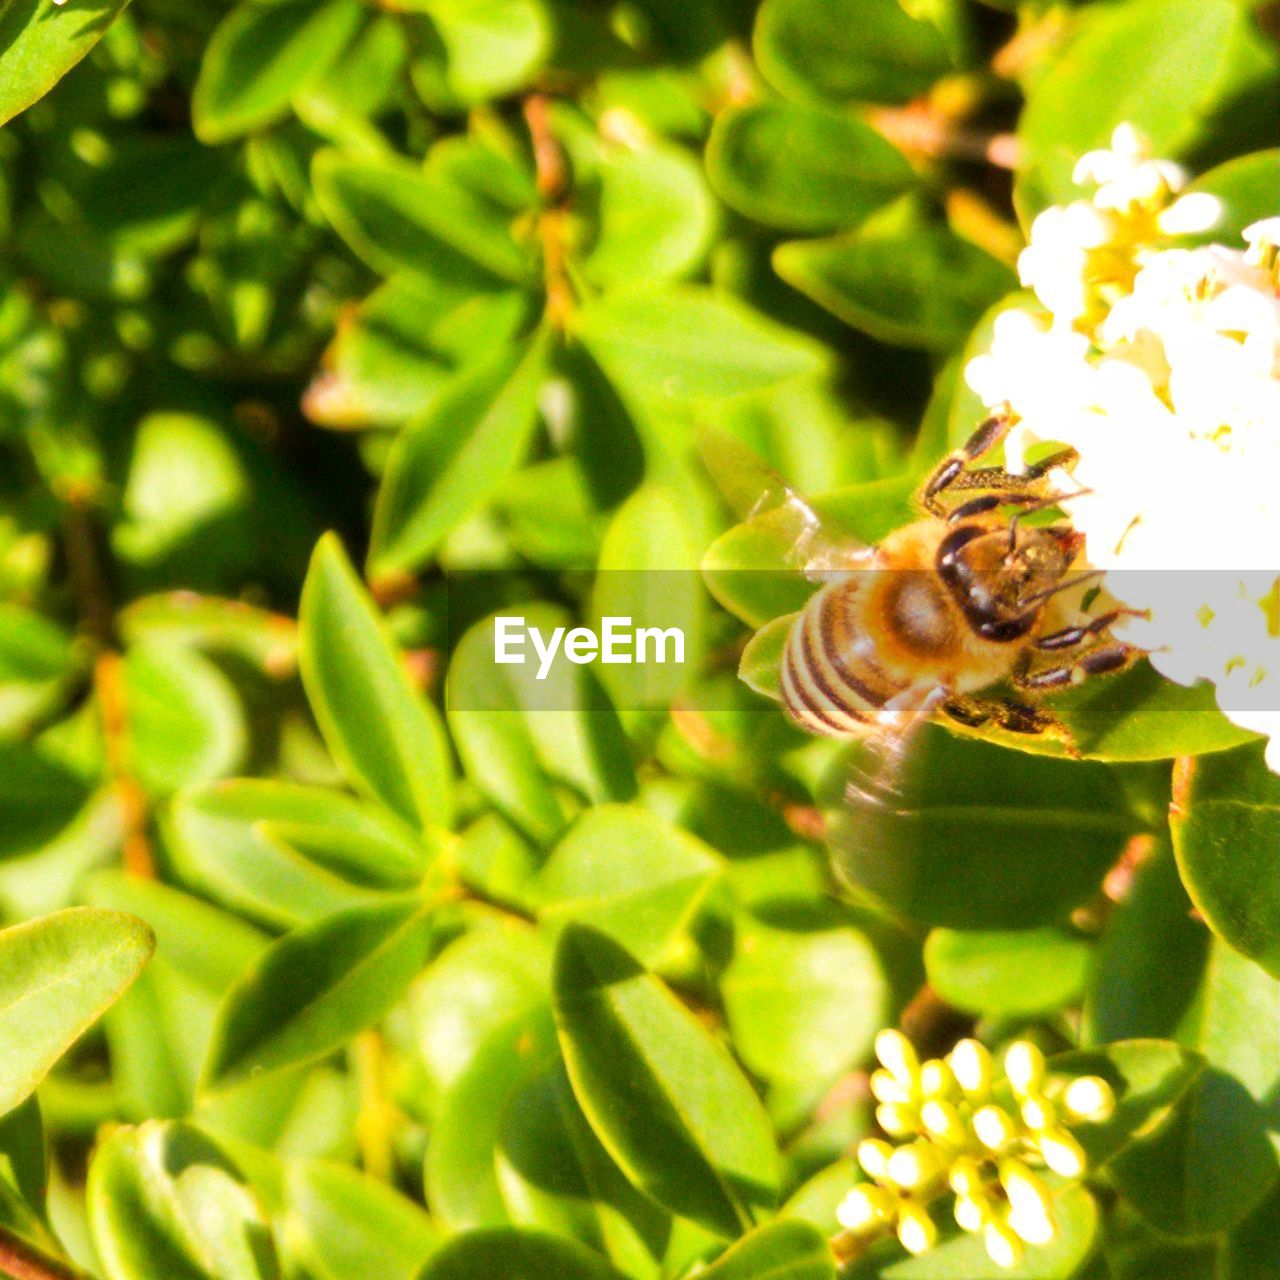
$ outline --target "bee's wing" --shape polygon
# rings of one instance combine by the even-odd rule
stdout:
[[[869,567],[874,561],[875,550],[824,519],[760,457],[725,433],[704,427],[697,436],[702,460],[729,504],[742,520],[768,529],[778,541],[788,562],[811,578],[821,579],[837,572]]]
[[[829,824],[830,851],[837,875],[849,887],[894,900],[899,899],[900,879],[914,874],[914,859],[907,856],[920,834],[916,800],[920,779],[913,777],[912,751],[922,727],[929,721],[948,694],[940,685],[921,685],[910,688],[886,705],[877,728],[856,746],[847,767],[842,805]]]

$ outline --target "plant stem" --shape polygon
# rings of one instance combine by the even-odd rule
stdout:
[[[542,250],[547,321],[557,330],[564,330],[575,307],[575,296],[568,276],[564,242],[570,181],[569,169],[564,152],[551,127],[549,101],[544,94],[533,94],[524,101],[524,114],[532,146],[537,188],[545,204],[538,218],[538,229]]]
[[[0,1225],[0,1271],[16,1280],[87,1280],[86,1273],[42,1253],[20,1237]]]
[[[148,807],[145,793],[132,772],[126,693],[121,657],[118,651],[114,607],[107,577],[103,569],[98,532],[90,507],[91,495],[78,492],[67,494],[63,521],[65,550],[71,584],[79,609],[83,628],[98,651],[93,670],[93,683],[102,725],[107,765],[123,814],[123,859],[126,871],[153,879],[155,867],[147,831]]]

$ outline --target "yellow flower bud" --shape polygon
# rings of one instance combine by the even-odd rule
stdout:
[[[1009,1114],[999,1106],[987,1105],[976,1112],[972,1121],[975,1134],[983,1145],[993,1151],[999,1151],[1010,1143],[1016,1135],[1017,1129]]]
[[[961,1195],[956,1198],[954,1206],[954,1215],[957,1223],[965,1232],[976,1233],[982,1230],[986,1223],[989,1211],[989,1205],[984,1197]]]
[[[882,1068],[873,1072],[869,1081],[872,1094],[880,1102],[890,1104],[908,1104],[912,1098],[912,1091],[909,1085],[905,1085],[889,1071]]]
[[[901,1083],[909,1087],[915,1087],[919,1072],[919,1061],[913,1046],[904,1034],[894,1029],[886,1029],[877,1034],[875,1041],[875,1055],[882,1065]]]
[[[842,1227],[859,1235],[870,1234],[879,1230],[895,1216],[897,1207],[897,1195],[890,1190],[873,1184],[859,1184],[852,1187],[837,1207],[836,1218]]]
[[[880,1180],[887,1176],[888,1162],[894,1150],[890,1144],[882,1139],[870,1138],[859,1143],[857,1150],[857,1159],[859,1164],[869,1177]]]
[[[884,1131],[894,1137],[899,1137],[916,1133],[917,1117],[913,1108],[898,1103],[886,1103],[876,1108],[876,1121]]]
[[[934,1136],[956,1146],[963,1145],[967,1131],[955,1105],[947,1101],[931,1098],[925,1102],[920,1109],[920,1120],[925,1129]]]
[[[954,1160],[949,1170],[948,1179],[950,1187],[957,1195],[973,1197],[979,1195],[982,1191],[985,1181],[979,1162],[970,1157],[962,1156]]]
[[[1039,1091],[1045,1072],[1045,1059],[1040,1049],[1030,1041],[1016,1041],[1007,1050],[1004,1060],[1005,1075],[1018,1098],[1025,1098]]]
[[[984,1245],[989,1256],[996,1265],[1006,1268],[1012,1268],[1022,1260],[1025,1251],[1021,1240],[1008,1224],[998,1221],[992,1221],[987,1223],[984,1229]]]
[[[1048,1167],[1061,1176],[1068,1178],[1078,1178],[1084,1173],[1087,1163],[1084,1151],[1077,1140],[1065,1129],[1059,1127],[1037,1135],[1036,1144]]]
[[[920,1086],[922,1094],[927,1098],[947,1098],[956,1092],[956,1081],[951,1069],[943,1060],[931,1059],[922,1065],[920,1073]]]
[[[932,1219],[922,1205],[914,1202],[903,1202],[899,1208],[897,1232],[900,1243],[910,1254],[921,1254],[933,1247],[937,1239],[937,1229]]]
[[[993,1073],[990,1053],[979,1041],[966,1039],[959,1042],[948,1056],[947,1062],[960,1086],[967,1095],[983,1095],[989,1088]]]
[[[1021,1160],[1010,1158],[1001,1162],[999,1169],[999,1178],[1012,1209],[1017,1210],[1032,1218],[1052,1218],[1052,1197],[1048,1187],[1042,1179],[1028,1168]]]
[[[1115,1101],[1113,1090],[1107,1081],[1097,1076],[1086,1076],[1073,1079],[1065,1090],[1062,1100],[1065,1108],[1072,1117],[1082,1120],[1100,1122],[1109,1118],[1114,1111]]]
[[[1024,1099],[1020,1107],[1021,1116],[1028,1128],[1038,1131],[1053,1128],[1058,1122],[1057,1109],[1053,1102],[1043,1095],[1037,1094]]]
[[[1030,1245],[1043,1246],[1051,1242],[1057,1232],[1053,1218],[1032,1208],[1015,1206],[1011,1208],[1007,1218],[1008,1225],[1020,1239]]]
[[[937,1152],[928,1142],[916,1142],[894,1150],[888,1161],[887,1170],[889,1179],[905,1190],[917,1190],[927,1186],[939,1173]]]

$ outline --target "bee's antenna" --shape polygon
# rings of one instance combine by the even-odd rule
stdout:
[[[1092,494],[1094,491],[1088,488],[1082,488],[1074,492],[1066,494],[1057,494],[1039,500],[1015,512],[1010,519],[1008,551],[1012,553],[1016,546],[1016,536],[1019,522],[1022,517]]]
[[[1105,576],[1106,570],[1102,569],[1095,569],[1057,583],[1051,587],[1018,601],[1017,608],[1022,609],[1041,602],[1059,593],[1073,588],[1084,582]]]

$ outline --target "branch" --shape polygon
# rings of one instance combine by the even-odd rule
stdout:
[[[146,878],[154,877],[154,861],[147,834],[148,808],[145,793],[132,772],[126,693],[117,641],[114,605],[103,562],[98,529],[91,514],[91,494],[77,490],[67,494],[63,510],[64,544],[70,580],[84,629],[98,651],[93,670],[93,682],[100,712],[107,765],[121,806],[124,823],[123,854],[125,869]]]
[[[86,1273],[68,1264],[45,1255],[19,1236],[0,1226],[0,1271],[17,1280],[89,1280]]]

